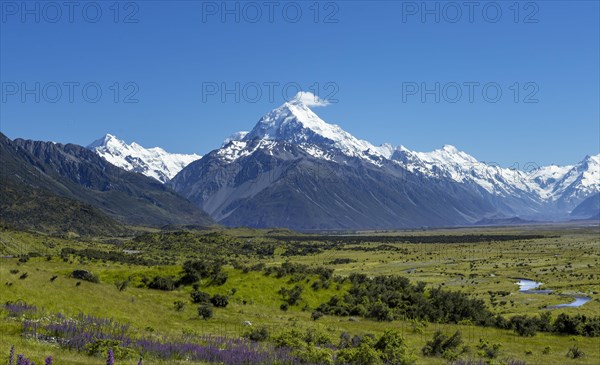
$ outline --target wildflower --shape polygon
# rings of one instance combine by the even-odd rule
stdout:
[[[50,356],[46,358],[45,361],[45,365],[52,365],[52,360],[53,362],[52,356]]]
[[[114,353],[112,349],[109,349],[108,352],[108,356],[107,360],[106,365],[113,365],[115,364],[114,359]]]
[[[138,362],[138,365],[143,365],[142,362],[143,359],[142,358],[141,356]]]
[[[15,345],[11,346],[9,355],[8,364],[9,365],[14,365],[14,360],[15,348],[14,346]]]

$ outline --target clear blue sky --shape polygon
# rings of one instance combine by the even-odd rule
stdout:
[[[532,162],[542,165],[573,163],[600,151],[599,70],[599,1],[540,1],[520,4],[518,14],[512,2],[497,2],[503,15],[496,17],[496,7],[480,1],[471,18],[467,6],[458,10],[444,2],[428,2],[430,10],[439,5],[439,22],[416,2],[351,2],[320,3],[318,15],[312,2],[275,2],[272,18],[263,2],[227,4],[229,10],[239,6],[239,22],[216,2],[174,1],[143,1],[128,3],[98,2],[88,6],[82,1],[75,8],[56,9],[41,2],[26,3],[1,1],[0,64],[3,99],[0,105],[1,131],[9,136],[86,144],[108,132],[148,147],[161,146],[172,152],[203,154],[217,147],[231,132],[250,129],[262,115],[283,102],[283,85],[293,94],[296,84],[325,98],[335,91],[336,104],[314,109],[327,122],[338,124],[354,135],[377,144],[388,142],[424,152],[450,143],[482,160],[507,166]],[[208,95],[203,89],[214,84],[233,89],[239,82],[241,99],[237,103],[234,95]],[[407,94],[412,86],[432,88],[438,83],[440,88],[440,103],[434,102],[435,95]],[[99,86],[103,94],[95,104],[82,98],[82,85],[88,85],[86,97],[94,101],[95,88]],[[33,88],[39,82],[40,102],[22,88]],[[465,82],[478,82],[470,103]],[[256,102],[252,83],[260,84],[262,95]],[[499,86],[503,95],[497,103],[490,102]],[[138,103],[122,103],[132,91]],[[273,83],[274,99],[269,100],[267,83]],[[493,82],[492,87],[483,98],[482,85]],[[533,91],[538,103],[523,103]],[[456,85],[460,85],[461,99],[451,104],[456,95]],[[514,82],[519,82],[518,104],[515,100]],[[71,103],[68,94],[71,81],[74,92]],[[116,81],[120,92],[114,103]],[[261,7],[260,18],[254,5]],[[102,14],[97,16],[97,3]]]

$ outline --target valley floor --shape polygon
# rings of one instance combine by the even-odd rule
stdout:
[[[325,284],[313,271],[302,276],[265,274],[264,268],[278,267],[285,262],[332,269],[334,276],[345,277],[353,273],[405,276],[411,283],[426,282],[428,288],[436,287],[463,292],[483,301],[492,312],[508,318],[517,315],[537,315],[550,311],[553,320],[561,313],[591,317],[600,315],[600,246],[598,226],[569,226],[493,228],[404,232],[363,232],[349,236],[301,236],[293,232],[237,229],[173,233],[149,232],[135,238],[61,238],[4,229],[0,231],[0,295],[2,304],[19,301],[35,307],[35,313],[26,311],[16,316],[5,306],[0,309],[0,359],[7,359],[11,345],[40,365],[51,354],[55,364],[106,364],[105,352],[89,356],[90,351],[69,350],[46,338],[31,338],[23,335],[23,322],[29,319],[42,325],[58,314],[73,318],[82,313],[130,325],[128,332],[130,337],[163,340],[200,339],[208,335],[238,339],[252,328],[266,327],[271,338],[291,330],[320,332],[337,346],[341,334],[379,336],[389,329],[396,329],[402,334],[417,364],[445,364],[449,361],[441,357],[426,357],[420,351],[438,330],[449,335],[460,329],[466,351],[460,356],[499,364],[518,359],[528,364],[600,364],[600,337],[538,332],[532,337],[519,336],[514,330],[478,326],[467,323],[447,324],[398,319],[383,322],[358,316],[324,315],[316,320],[312,317],[317,307],[336,295],[342,298],[352,286],[348,281],[332,281]],[[218,285],[203,278],[198,285],[199,291],[228,296],[228,306],[213,308],[213,317],[206,320],[198,315],[198,305],[189,301],[194,288],[190,285],[182,285],[172,290],[149,289],[151,279],[158,277],[181,278],[185,260],[224,259],[225,282]],[[519,293],[518,277],[543,282],[541,289],[549,288],[555,291],[547,295]],[[544,309],[549,306],[569,302],[572,295],[586,295],[592,300],[578,308]],[[498,356],[486,359],[478,348],[481,340],[500,344]],[[302,287],[299,301],[282,309],[285,297],[280,288],[291,290],[297,286]],[[147,355],[143,364],[186,364],[186,359],[162,359]],[[73,270],[92,272],[99,282],[71,278]],[[131,352],[116,364],[135,364],[139,355]],[[584,356],[576,360],[566,356],[573,346],[584,352]],[[469,242],[459,242],[464,235]],[[502,235],[511,239],[494,239]],[[476,239],[487,235],[491,239]]]

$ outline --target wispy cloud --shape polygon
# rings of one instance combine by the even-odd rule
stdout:
[[[328,101],[317,96],[310,92],[299,91],[294,98],[294,99],[299,101],[309,107],[324,107],[330,104],[329,101]]]

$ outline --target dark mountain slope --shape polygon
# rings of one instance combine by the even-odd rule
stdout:
[[[72,206],[74,200],[83,207],[95,207],[90,210],[97,219],[102,212],[121,223],[131,225],[160,226],[170,224],[183,225],[192,224],[206,226],[213,222],[207,215],[188,201],[158,182],[142,175],[125,171],[109,163],[84,147],[71,144],[65,145],[45,142],[17,139],[12,141],[2,134],[0,140],[3,164],[2,175],[4,196],[3,206],[15,206],[10,210],[15,214],[11,220],[15,221],[18,211],[27,211],[22,204],[14,205],[27,194],[33,192],[47,200],[51,197],[55,204]],[[71,203],[64,201],[57,203],[58,198],[67,198]]]

